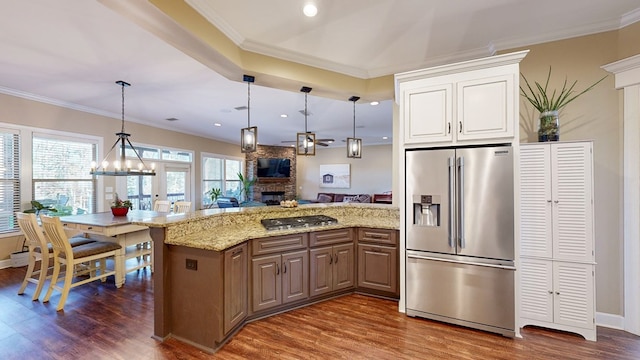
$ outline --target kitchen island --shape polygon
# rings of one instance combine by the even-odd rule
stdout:
[[[142,219],[133,223],[149,227],[154,244],[154,337],[161,340],[172,337],[212,353],[221,346],[246,322],[356,291],[397,299],[398,289],[398,247],[399,209],[390,205],[370,204],[304,204],[296,208],[264,207],[213,209]],[[278,230],[266,230],[261,223],[262,219],[322,215],[335,218],[337,223],[315,227],[297,227]]]

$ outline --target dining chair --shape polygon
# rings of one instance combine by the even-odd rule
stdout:
[[[156,200],[154,204],[154,211],[159,212],[170,212],[171,210],[171,202],[167,200]]]
[[[61,291],[61,297],[57,306],[57,311],[63,310],[70,289],[97,280],[106,281],[106,277],[113,275],[118,271],[123,268],[120,263],[123,260],[121,256],[116,256],[116,252],[121,248],[120,244],[103,241],[97,241],[78,246],[72,247],[59,218],[45,215],[40,215],[41,220],[45,233],[52,245],[54,267],[50,285],[42,302],[48,302],[54,289]],[[74,275],[80,275],[70,270],[81,264],[87,267],[83,275],[89,274],[88,278],[74,282]],[[114,270],[107,269],[106,259],[114,259]],[[60,275],[63,265],[65,267],[64,278]],[[63,278],[63,287],[56,285]]]
[[[25,237],[25,243],[28,247],[28,263],[25,277],[18,291],[19,295],[23,294],[28,283],[32,283],[36,285],[36,289],[32,297],[33,302],[38,299],[43,287],[44,283],[49,276],[49,270],[53,270],[50,264],[50,255],[53,250],[37,220],[37,216],[33,213],[27,213],[17,212],[16,217],[21,231]],[[94,239],[77,236],[70,239],[72,247],[94,242]],[[36,270],[36,266],[39,262],[38,270]]]
[[[176,201],[174,204],[173,212],[176,213],[184,213],[190,211],[191,207],[191,202],[189,201]]]

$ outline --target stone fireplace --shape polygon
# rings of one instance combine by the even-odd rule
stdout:
[[[282,200],[284,200],[285,196],[285,192],[283,191],[265,191],[261,192],[261,201],[267,205],[279,205]]]
[[[266,203],[266,200],[277,201],[278,206],[281,200],[292,200],[296,198],[296,158],[295,149],[291,147],[268,146],[258,145],[256,152],[246,153],[246,173],[251,180],[257,173],[257,158],[285,158],[290,159],[290,163],[291,169],[289,178],[259,178],[252,188],[251,196],[254,201]],[[268,195],[265,197],[265,193],[276,193],[284,195]]]

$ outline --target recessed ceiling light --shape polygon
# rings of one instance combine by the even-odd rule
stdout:
[[[383,136],[382,138],[383,140],[387,140],[389,138],[387,136]]]
[[[214,126],[219,127],[223,126],[219,123],[214,123]]]
[[[373,106],[379,105],[379,102],[377,101],[373,101],[369,104]]]
[[[286,114],[281,114],[280,117],[282,118],[286,118],[289,116]]]
[[[164,120],[171,121],[177,121],[178,119],[174,117],[171,117]]]
[[[317,12],[318,11],[316,6],[313,4],[306,4],[303,9],[303,13],[308,17],[312,17],[316,16]]]

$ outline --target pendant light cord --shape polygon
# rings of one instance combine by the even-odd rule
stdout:
[[[356,111],[356,100],[354,100],[353,103],[353,138],[355,138],[356,123],[355,109]]]
[[[125,104],[125,98],[124,91],[125,87],[124,83],[121,83],[121,95],[122,101],[121,120],[122,118],[121,125],[121,133],[124,133],[124,122]]]
[[[307,112],[308,114],[307,107],[307,97],[308,93],[305,92],[305,124],[305,135],[308,131],[307,130]]]
[[[248,123],[247,128],[248,128],[252,127],[250,125],[250,86],[251,82],[249,81],[247,81],[248,87],[248,100],[247,104],[248,118]]]

